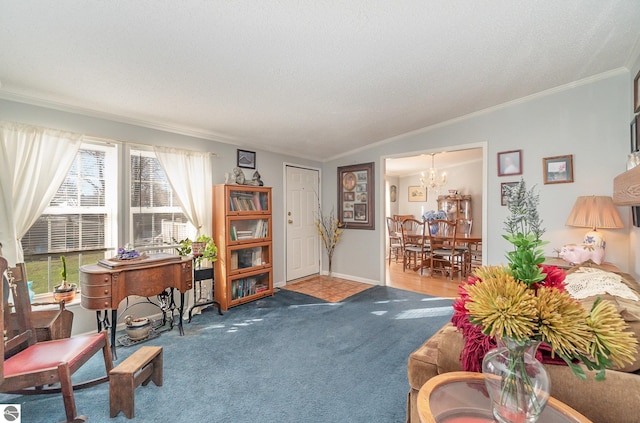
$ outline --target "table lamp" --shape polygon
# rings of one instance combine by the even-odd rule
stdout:
[[[587,227],[591,229],[585,236],[583,244],[594,244],[595,246],[605,248],[605,239],[602,233],[597,231],[597,229],[620,229],[624,227],[620,217],[611,197],[609,196],[581,196],[577,198],[572,210],[565,225],[579,227]]]

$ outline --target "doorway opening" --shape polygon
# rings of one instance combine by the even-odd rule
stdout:
[[[400,264],[395,263],[394,258],[389,265],[390,240],[386,224],[386,217],[410,216],[420,220],[430,212],[437,212],[448,204],[445,200],[449,196],[463,197],[468,196],[469,209],[465,211],[472,221],[471,232],[473,236],[486,238],[486,188],[487,173],[486,142],[467,145],[447,147],[443,149],[406,153],[383,157],[383,169],[384,183],[381,209],[384,213],[384,241],[382,245],[381,259],[385,285],[395,285],[396,279],[418,286],[429,284],[419,279],[429,277],[428,272],[421,274],[410,269],[402,269],[402,257],[399,258]],[[446,182],[438,189],[428,190],[421,185],[421,177],[428,176],[432,165],[432,152],[435,166],[439,174],[445,171],[447,175]],[[391,271],[398,265],[400,272]],[[411,196],[415,191],[421,194]],[[445,212],[452,212],[450,207]],[[411,278],[417,278],[412,283]]]

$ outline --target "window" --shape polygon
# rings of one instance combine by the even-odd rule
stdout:
[[[61,280],[59,273],[62,267],[59,256],[66,255],[68,269],[67,273],[69,282],[78,284],[79,280],[79,267],[84,264],[96,263],[99,259],[112,256],[117,247],[131,242],[138,250],[150,252],[174,252],[169,244],[189,237],[193,239],[196,231],[183,213],[164,172],[153,152],[133,147],[125,160],[130,163],[118,164],[118,148],[115,143],[95,140],[95,143],[82,145],[67,176],[47,208],[23,237],[22,244],[29,279],[34,281],[32,288],[36,294],[50,292]],[[130,184],[130,190],[118,190],[118,183]],[[117,237],[119,227],[124,228],[121,240]]]
[[[152,151],[132,150],[130,156],[131,191],[130,197],[131,209],[131,220],[130,237],[136,247],[157,247],[173,243],[173,240],[181,240],[195,235],[195,230],[184,214],[163,169]]]
[[[61,281],[55,269],[62,269],[58,261],[59,255],[66,255],[69,267],[67,274],[69,282],[77,283],[78,277],[77,268],[83,263],[93,263],[104,256],[104,251],[114,244],[116,224],[113,220],[117,209],[116,185],[117,177],[116,147],[112,145],[83,144],[74,161],[65,179],[47,208],[21,239],[29,278],[34,281],[33,288],[36,293],[48,292]]]

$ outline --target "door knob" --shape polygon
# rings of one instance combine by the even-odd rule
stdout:
[[[289,224],[292,224],[293,222],[292,218],[291,220],[290,218],[288,221]]]

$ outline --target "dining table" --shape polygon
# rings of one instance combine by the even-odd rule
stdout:
[[[430,242],[430,238],[435,238],[440,240],[453,239],[453,236],[443,235],[431,235],[431,237],[427,234],[426,235],[421,232],[417,233],[409,231],[404,234],[407,238],[406,242],[428,245]],[[482,236],[464,236],[457,235],[455,238],[455,242],[456,246],[465,246],[469,248],[469,250],[474,249],[478,250],[478,245],[482,243]],[[430,268],[430,264],[423,263],[421,265],[413,267],[412,270],[419,271],[423,268]],[[463,270],[463,276],[467,276],[466,272]],[[402,237],[404,235],[400,232],[398,236]],[[469,260],[468,256],[465,260]]]

